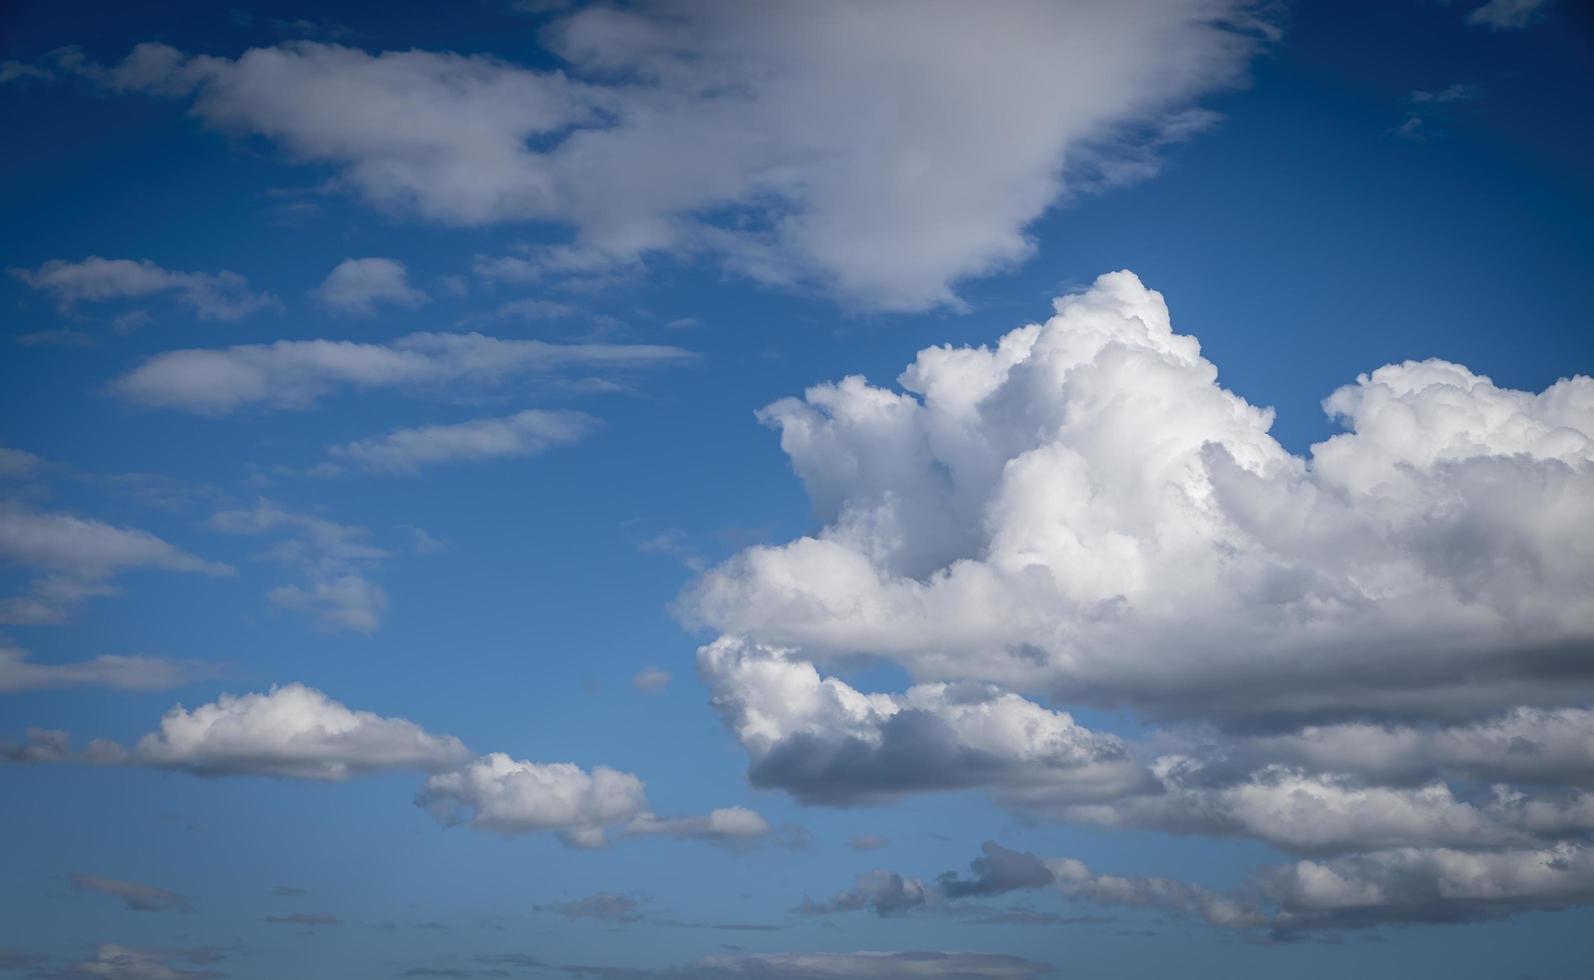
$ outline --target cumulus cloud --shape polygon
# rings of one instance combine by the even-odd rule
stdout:
[[[117,592],[110,580],[124,572],[141,568],[153,568],[210,575],[232,575],[229,566],[196,557],[143,530],[121,527],[67,513],[40,511],[12,503],[0,502],[0,561],[43,573],[32,583],[27,594],[0,599],[0,622],[31,625],[61,622],[82,599]]]
[[[1530,704],[1577,704],[1594,693],[1593,677],[1576,651],[1594,638],[1594,601],[1582,584],[1594,576],[1594,548],[1579,530],[1594,521],[1594,378],[1566,378],[1538,394],[1504,389],[1459,365],[1433,360],[1386,366],[1329,395],[1324,408],[1349,428],[1298,458],[1267,434],[1273,416],[1222,388],[1194,338],[1173,333],[1164,300],[1129,273],[1114,273],[1058,303],[1053,319],[1008,333],[995,347],[924,349],[891,391],[852,377],[770,405],[761,417],[774,427],[826,526],[785,546],[752,548],[706,575],[687,600],[696,618],[723,631],[824,661],[866,653],[891,658],[922,679],[973,679],[1151,713],[1243,725],[1364,713],[1457,719]]]
[[[141,656],[103,655],[89,660],[58,663],[42,663],[31,660],[27,651],[8,645],[0,638],[0,693],[86,686],[97,686],[140,691],[160,690],[180,686],[202,669],[194,662]]]
[[[569,445],[582,440],[601,423],[593,416],[577,411],[526,410],[508,416],[477,419],[465,422],[396,429],[380,437],[360,440],[332,448],[332,454],[375,471],[411,474],[428,465],[534,456],[556,446]]]
[[[632,8],[592,7],[562,17],[544,35],[568,70],[533,70],[488,57],[411,50],[375,54],[336,45],[298,42],[247,51],[236,59],[187,54],[159,44],[141,44],[118,66],[100,67],[69,51],[52,65],[113,89],[181,99],[206,124],[224,132],[261,134],[298,160],[334,166],[341,185],[380,209],[455,225],[543,219],[566,225],[576,238],[566,253],[599,268],[633,264],[651,253],[710,253],[738,272],[772,283],[817,283],[853,303],[891,310],[955,303],[954,283],[1020,262],[1033,250],[1025,228],[1047,209],[1081,190],[1134,179],[1155,171],[1158,149],[1211,121],[1195,100],[1238,82],[1269,28],[1244,0],[1143,0],[1058,4],[1017,0],[993,10],[946,2],[756,4],[662,2]],[[720,221],[729,210],[754,220]],[[637,159],[660,163],[638,173]],[[572,264],[557,256],[542,268]]]
[[[933,899],[932,889],[919,879],[906,877],[893,871],[878,869],[860,875],[855,886],[821,902],[806,900],[793,911],[807,915],[822,915],[839,912],[867,909],[883,918],[922,908]]]
[[[410,721],[347,708],[319,691],[296,683],[271,688],[266,694],[222,695],[217,701],[189,710],[177,705],[162,718],[157,731],[144,736],[133,749],[133,758],[140,764],[187,771],[202,776],[256,775],[341,782],[356,775],[392,770],[436,771],[463,763],[471,754],[457,738],[430,734]]]
[[[428,298],[425,292],[409,285],[405,264],[387,257],[347,258],[337,265],[315,292],[317,300],[330,311],[343,315],[371,316],[383,305],[413,308],[425,303]]]
[[[263,308],[281,306],[272,294],[251,292],[244,276],[228,271],[212,274],[168,270],[148,260],[107,259],[91,256],[79,262],[51,260],[34,269],[12,269],[12,274],[32,288],[51,294],[63,309],[71,309],[82,303],[145,298],[170,293],[202,319],[237,320]]]
[[[599,765],[589,772],[571,763],[540,764],[515,759],[504,753],[491,753],[459,769],[430,776],[415,801],[444,824],[464,824],[506,835],[555,830],[568,845],[585,848],[602,846],[606,827],[631,819],[644,811],[646,804],[644,785],[636,776]]]
[[[1220,387],[1194,338],[1174,334],[1164,300],[1126,272],[1058,301],[1052,319],[1011,332],[992,347],[924,349],[891,391],[854,376],[764,409],[822,521],[821,531],[781,546],[752,548],[709,572],[684,597],[689,615],[725,634],[699,650],[699,670],[724,721],[750,755],[750,779],[812,803],[843,804],[975,786],[1031,817],[1257,840],[1302,858],[1231,896],[1160,879],[1123,879],[987,850],[972,879],[945,876],[932,884],[883,871],[825,907],[895,909],[1051,882],[1071,895],[1187,911],[1215,923],[1284,931],[1488,917],[1582,903],[1583,846],[1594,829],[1594,676],[1583,653],[1594,639],[1594,551],[1582,529],[1594,524],[1594,379],[1568,377],[1537,393],[1505,389],[1462,366],[1434,359],[1384,366],[1331,393],[1323,406],[1345,429],[1296,457],[1268,435],[1273,416]],[[1035,698],[1123,709],[1164,726],[1132,741],[1089,730]],[[918,682],[902,693],[865,693],[822,671],[872,657],[897,662]]]
[[[288,341],[214,349],[185,349],[158,354],[111,383],[112,392],[135,403],[221,416],[243,408],[302,409],[338,390],[435,389],[451,384],[492,387],[517,377],[571,368],[615,370],[684,363],[695,356],[679,348],[659,345],[555,344],[534,340],[504,340],[473,333],[414,333],[386,345],[326,340]]]
[[[388,605],[387,592],[367,576],[390,556],[388,552],[369,543],[367,528],[341,524],[316,516],[291,511],[264,499],[251,508],[217,512],[211,519],[212,527],[228,533],[274,537],[277,542],[263,554],[266,559],[303,571],[305,582],[278,586],[268,591],[268,599],[275,605],[313,617],[320,628],[328,632],[350,631],[369,635],[377,630]]]
[[[78,873],[71,876],[71,884],[74,889],[101,893],[120,899],[127,909],[137,911],[169,911],[192,912],[194,908],[185,897],[157,887],[141,883]]]
[[[752,760],[749,776],[755,786],[781,788],[810,803],[849,804],[872,802],[914,792],[988,786],[1000,796],[1041,794],[1056,800],[1084,800],[1121,795],[1146,781],[1142,767],[1128,758],[1121,740],[1077,726],[1070,716],[984,685],[935,683],[915,686],[903,694],[865,694],[780,650],[726,638],[699,650],[698,671],[710,688],[713,705],[746,748]]]

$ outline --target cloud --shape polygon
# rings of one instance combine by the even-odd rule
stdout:
[[[360,440],[331,448],[334,456],[351,460],[373,471],[412,474],[426,466],[445,463],[534,456],[556,446],[569,445],[582,440],[600,424],[598,418],[576,411],[525,410],[509,416],[477,419],[460,423],[396,429],[381,437]]]
[[[711,254],[735,271],[769,283],[813,283],[861,307],[909,310],[956,302],[954,283],[1011,266],[1033,252],[1026,228],[1049,208],[1082,191],[1154,173],[1159,149],[1209,123],[1212,115],[1192,106],[1202,95],[1241,83],[1250,58],[1275,31],[1240,0],[1139,0],[1061,5],[1042,2],[1006,3],[997,14],[956,3],[794,4],[685,3],[665,1],[636,8],[592,7],[559,19],[543,35],[567,70],[533,70],[493,58],[414,50],[372,54],[338,45],[296,42],[249,50],[236,59],[188,54],[158,44],[139,45],[119,66],[98,66],[69,51],[51,65],[110,88],[178,99],[215,130],[263,135],[296,160],[335,167],[338,184],[380,210],[455,225],[534,220],[564,224],[590,267],[624,267],[654,253]]]
[[[269,602],[313,617],[325,632],[349,631],[366,634],[377,631],[388,604],[387,592],[366,576],[390,556],[387,552],[368,543],[369,531],[359,526],[343,525],[315,516],[294,512],[263,499],[252,508],[217,512],[211,519],[211,526],[227,533],[278,536],[279,540],[263,557],[304,572],[305,583],[277,586],[268,592]]]
[[[227,975],[212,969],[186,969],[186,965],[208,966],[222,960],[222,954],[213,947],[183,948],[137,948],[107,943],[98,945],[94,958],[70,963],[60,969],[37,974],[50,980],[219,980]]]
[[[385,718],[368,711],[352,710],[315,689],[297,683],[273,687],[266,694],[222,695],[217,701],[189,710],[177,705],[162,718],[158,730],[141,738],[132,753],[139,764],[187,771],[201,776],[254,775],[329,781],[389,770],[436,771],[463,763],[471,754],[456,737],[430,734],[403,718]]]
[[[889,845],[889,840],[878,835],[866,834],[852,837],[848,842],[849,847],[856,851],[867,851],[881,849]]]
[[[0,446],[0,480],[23,480],[31,477],[43,469],[45,462],[41,457],[26,451]]]
[[[806,915],[820,915],[864,909],[868,909],[883,918],[922,908],[933,899],[932,889],[919,879],[905,877],[893,871],[878,869],[860,875],[854,888],[842,892],[824,902],[805,901],[793,911]]]
[[[586,849],[603,845],[605,827],[631,819],[644,811],[646,803],[643,782],[634,775],[599,765],[589,772],[571,763],[540,764],[514,759],[503,753],[492,753],[456,770],[431,776],[415,801],[445,825],[464,824],[506,835],[553,830],[568,844]]]
[[[111,391],[130,402],[220,416],[243,408],[304,409],[335,390],[434,389],[456,383],[489,388],[519,376],[572,368],[621,370],[688,362],[695,356],[677,347],[653,345],[579,344],[560,345],[534,340],[504,340],[477,334],[414,333],[386,345],[326,340],[288,341],[214,349],[185,349],[158,354],[111,383]]]
[[[271,915],[263,917],[261,921],[274,924],[292,925],[312,928],[316,927],[337,926],[343,924],[337,917],[328,913],[292,913],[283,915]]]
[[[127,909],[137,911],[169,911],[192,912],[193,908],[189,900],[180,895],[146,884],[78,873],[71,876],[71,884],[74,889],[101,893],[120,899]]]
[[[915,792],[988,786],[1000,795],[1045,793],[1053,799],[1084,800],[1115,797],[1145,782],[1143,769],[1127,757],[1120,739],[1086,730],[1067,715],[984,685],[930,684],[915,686],[902,695],[865,694],[780,650],[724,638],[699,650],[698,671],[711,690],[711,702],[751,756],[749,776],[755,786],[781,788],[808,802],[847,805],[873,802]]]
[[[625,826],[625,834],[632,836],[661,836],[679,839],[699,840],[732,845],[749,842],[770,835],[773,829],[761,815],[744,807],[715,808],[706,815],[671,818],[662,818],[650,812],[640,813]]]
[[[1549,4],[1550,0],[1489,0],[1470,11],[1466,17],[1466,23],[1475,26],[1482,26],[1494,31],[1523,29],[1538,20],[1540,14]]]
[[[916,951],[912,952],[860,952],[847,954],[795,953],[708,957],[681,969],[645,969],[572,966],[564,968],[573,976],[595,980],[1026,980],[1051,973],[1049,965],[1012,956],[997,954]]]
[[[69,310],[81,303],[145,298],[159,294],[170,293],[202,319],[236,320],[265,308],[281,306],[272,294],[251,292],[244,276],[227,271],[214,274],[172,271],[147,260],[108,259],[91,256],[79,262],[51,260],[34,269],[11,269],[12,274],[32,288],[50,293],[63,309]]]
[[[577,900],[537,906],[538,911],[551,912],[572,920],[585,918],[617,924],[625,924],[640,921],[639,903],[630,897],[608,893],[599,893]]]
[[[388,305],[414,309],[428,300],[426,293],[409,285],[405,264],[388,258],[346,258],[335,267],[315,292],[317,300],[330,311],[344,315],[364,317],[374,315],[379,306]]]
[[[140,656],[102,655],[91,660],[56,663],[39,663],[31,660],[27,651],[7,645],[0,638],[0,693],[86,686],[99,686],[125,690],[146,691],[161,690],[179,686],[203,671],[203,667],[194,662]]]
[[[32,625],[63,621],[73,606],[87,597],[116,593],[109,580],[126,571],[145,567],[218,576],[233,574],[228,566],[196,557],[147,532],[64,513],[40,511],[12,503],[0,502],[0,560],[44,573],[31,584],[28,594],[0,599],[0,622]]]
[[[1295,457],[1267,434],[1273,416],[1220,387],[1194,338],[1173,333],[1164,301],[1130,273],[1114,273],[1058,303],[1053,319],[1008,333],[995,348],[928,347],[900,377],[901,392],[850,377],[764,409],[826,526],[785,546],[752,548],[708,573],[685,599],[692,618],[727,633],[727,650],[758,644],[788,649],[787,662],[875,655],[896,661],[921,680],[968,680],[1236,727],[1331,720],[1336,714],[1467,720],[1526,704],[1573,705],[1594,696],[1594,676],[1576,651],[1594,639],[1594,607],[1581,583],[1594,577],[1594,548],[1579,531],[1594,521],[1594,378],[1569,377],[1536,394],[1503,388],[1461,366],[1433,359],[1385,366],[1332,393],[1323,406],[1349,429]],[[728,654],[704,652],[710,675]]]
[[[663,693],[670,683],[671,676],[668,672],[656,667],[649,666],[638,672],[632,679],[633,686],[644,693],[653,694]]]

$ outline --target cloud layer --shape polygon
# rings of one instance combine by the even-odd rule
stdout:
[[[298,42],[249,50],[236,59],[188,54],[160,44],[141,44],[118,66],[99,66],[70,51],[55,57],[54,66],[115,90],[179,99],[215,130],[263,135],[296,160],[332,165],[341,185],[380,209],[455,225],[546,219],[573,229],[576,247],[539,258],[536,267],[553,274],[601,272],[657,252],[713,254],[734,270],[771,283],[817,283],[858,306],[911,310],[955,302],[954,283],[1018,262],[1033,250],[1024,229],[1049,207],[1081,189],[1132,180],[1155,170],[1158,148],[1206,126],[1213,116],[1192,106],[1203,94],[1238,83],[1261,38],[1273,33],[1243,0],[1128,0],[1058,4],[1017,0],[990,11],[951,2],[748,4],[664,2],[631,8],[589,7],[557,20],[543,35],[569,71],[533,70],[488,57],[414,50],[371,53],[338,45]]]

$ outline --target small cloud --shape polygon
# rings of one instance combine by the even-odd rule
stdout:
[[[633,678],[632,683],[640,691],[650,694],[660,694],[667,688],[672,676],[669,673],[656,667],[649,666],[638,672]]]
[[[136,882],[78,873],[71,876],[71,885],[75,890],[101,893],[120,899],[126,909],[136,911],[167,911],[194,912],[193,906],[185,897],[154,886]]]
[[[308,927],[337,926],[343,924],[337,917],[328,913],[291,913],[284,915],[274,915],[263,917],[261,921],[273,924],[294,925]]]
[[[369,257],[346,259],[336,266],[314,293],[319,303],[331,312],[342,315],[365,317],[373,315],[379,306],[417,307],[429,301],[428,294],[409,285],[405,264],[389,258]]]
[[[852,837],[847,844],[855,851],[868,851],[881,849],[889,846],[889,840],[880,836],[867,834]]]
[[[1493,31],[1519,30],[1528,27],[1538,19],[1543,9],[1548,7],[1550,0],[1490,0],[1473,10],[1465,17],[1468,25],[1484,27]]]

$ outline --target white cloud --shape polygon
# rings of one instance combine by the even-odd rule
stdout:
[[[308,407],[325,395],[341,389],[414,389],[459,384],[490,387],[519,376],[572,368],[613,370],[684,363],[694,355],[677,347],[650,345],[580,344],[561,345],[532,340],[504,340],[476,334],[415,333],[385,345],[325,340],[289,341],[215,349],[187,349],[158,354],[112,383],[112,392],[137,403],[219,415],[248,407],[291,409]]]
[[[1536,21],[1541,11],[1549,5],[1550,0],[1486,0],[1488,1],[1470,11],[1465,19],[1467,23],[1476,26],[1482,26],[1494,31],[1523,29]]]
[[[116,593],[109,580],[124,572],[144,567],[212,575],[232,575],[229,566],[196,557],[147,532],[64,513],[39,511],[0,501],[0,561],[43,572],[25,595],[0,598],[0,622],[31,625],[60,622],[83,598]]]
[[[213,527],[227,533],[276,536],[278,540],[263,557],[302,571],[306,582],[274,587],[267,596],[276,605],[313,616],[321,628],[329,632],[348,631],[370,634],[378,629],[389,600],[384,589],[366,576],[390,556],[388,552],[368,543],[369,531],[363,527],[344,525],[315,516],[288,510],[263,499],[252,508],[217,512],[210,521]]]
[[[783,651],[723,639],[699,651],[699,673],[710,688],[712,704],[748,751],[751,761],[749,776],[755,785],[782,788],[809,802],[845,804],[875,801],[908,793],[985,786],[1003,797],[1041,796],[1053,802],[1116,798],[1150,782],[1142,767],[1129,758],[1120,739],[1081,728],[1067,713],[1051,711],[1015,695],[976,685],[923,684],[898,695],[862,693],[834,677],[822,677],[812,664],[791,658]]]
[[[1261,37],[1274,33],[1243,0],[1123,0],[1066,4],[1015,0],[993,9],[954,3],[692,3],[663,1],[638,8],[590,7],[557,21],[544,35],[571,71],[535,71],[488,57],[416,51],[370,53],[334,45],[298,42],[247,51],[237,59],[188,55],[160,45],[142,44],[120,65],[106,69],[69,54],[56,65],[110,87],[184,99],[199,118],[220,131],[262,134],[296,159],[336,166],[340,183],[377,208],[453,224],[546,219],[574,229],[573,251],[611,268],[632,265],[651,252],[712,253],[735,270],[771,283],[816,283],[859,306],[908,310],[955,302],[954,283],[1015,264],[1033,251],[1025,227],[1076,191],[1137,178],[1155,170],[1156,150],[1211,120],[1191,102],[1216,89],[1239,83]],[[752,221],[716,220],[732,210]]]
[[[157,731],[142,737],[133,750],[133,759],[141,764],[183,770],[201,775],[258,775],[333,781],[385,770],[435,771],[463,763],[471,754],[456,737],[431,735],[410,721],[350,709],[319,691],[296,683],[273,688],[265,694],[226,695],[190,711],[176,706],[163,717]]]
[[[1594,543],[1580,531],[1594,523],[1594,379],[1570,377],[1537,394],[1504,389],[1458,365],[1434,360],[1386,366],[1331,394],[1324,406],[1350,429],[1294,457],[1267,434],[1273,416],[1219,387],[1194,338],[1173,333],[1163,299],[1125,272],[1058,301],[1056,317],[1009,333],[995,348],[926,348],[902,375],[898,392],[851,377],[764,409],[826,526],[785,546],[753,548],[710,572],[686,599],[695,618],[726,632],[822,661],[869,653],[891,658],[923,680],[967,679],[1220,723],[1376,712],[1466,720],[1526,704],[1578,704],[1594,693],[1594,679],[1573,652],[1594,638]]]
[[[333,456],[349,459],[371,470],[399,473],[415,473],[425,466],[454,462],[535,456],[553,447],[576,443],[600,425],[595,417],[576,411],[526,410],[507,416],[394,430],[381,437],[360,440],[331,448]]]
[[[16,480],[25,479],[37,473],[44,465],[44,460],[34,454],[0,445],[0,480]]]
[[[98,892],[120,899],[126,908],[135,911],[171,911],[192,912],[193,908],[190,902],[182,896],[157,887],[141,883],[78,873],[71,876],[72,887],[78,890]]]
[[[32,288],[50,293],[65,310],[82,303],[145,298],[158,294],[171,293],[203,319],[236,320],[264,308],[281,306],[272,294],[250,292],[245,277],[228,271],[212,274],[168,270],[148,260],[107,259],[92,255],[79,262],[51,260],[34,269],[12,269],[12,273]]]
[[[761,815],[747,808],[737,806],[713,809],[709,814],[671,818],[662,818],[650,812],[640,813],[625,826],[625,833],[632,836],[658,836],[723,843],[745,842],[770,835],[772,828]]]
[[[335,313],[354,316],[372,316],[382,304],[414,309],[428,300],[426,293],[409,285],[405,264],[388,258],[369,257],[365,258],[349,258],[339,263],[316,290],[316,297],[323,306]]]
[[[429,777],[416,802],[446,824],[461,823],[507,835],[539,831],[556,831],[565,842],[576,847],[595,847],[603,844],[605,827],[626,821],[642,813],[646,805],[644,785],[636,776],[599,765],[589,772],[571,763],[540,764],[514,759],[503,753],[492,753],[456,770]]]
[[[173,964],[211,965],[222,959],[222,953],[211,947],[185,948],[137,948],[105,943],[98,946],[93,958],[69,963],[60,969],[51,971],[48,976],[65,980],[221,980],[226,974],[210,969],[187,969]]]

